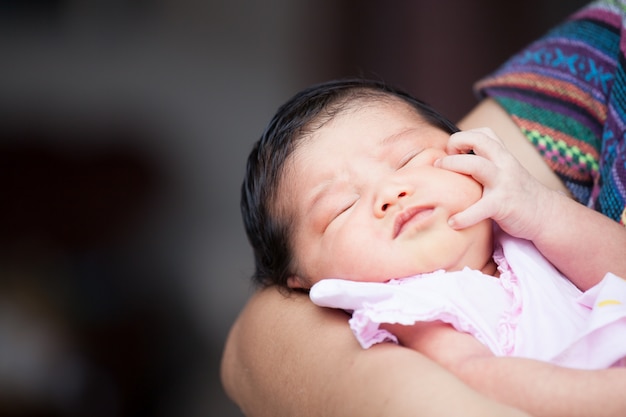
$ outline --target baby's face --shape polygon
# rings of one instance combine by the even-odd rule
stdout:
[[[318,130],[301,144],[287,164],[279,203],[294,220],[293,248],[299,275],[289,280],[289,286],[307,288],[321,279],[332,278],[379,282],[440,269],[457,270],[467,266],[481,270],[492,256],[491,221],[484,221],[470,228],[456,232],[446,222],[451,215],[465,209],[481,197],[482,187],[471,177],[434,167],[434,161],[444,156],[449,134],[426,124],[406,103],[394,102],[369,103],[344,112]]]

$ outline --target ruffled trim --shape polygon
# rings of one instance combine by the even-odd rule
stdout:
[[[356,309],[349,321],[352,331],[363,348],[368,348],[375,344],[383,342],[391,342],[398,343],[397,338],[391,333],[379,327],[381,323],[411,325],[420,322],[442,321],[453,326],[456,330],[471,334],[478,340],[493,350],[495,354],[503,355],[512,350],[515,344],[515,329],[517,321],[515,316],[521,309],[521,303],[515,277],[508,270],[508,265],[504,265],[505,280],[507,281],[506,291],[515,300],[511,304],[511,308],[499,322],[499,327],[503,329],[499,332],[499,340],[495,341],[484,332],[480,327],[471,322],[459,308],[453,304],[446,302],[446,295],[430,294],[434,297],[441,297],[440,307],[433,307],[419,311],[403,305],[393,307],[364,302],[361,308]],[[446,274],[443,270],[435,272],[401,280],[392,280],[386,285],[407,285],[416,280]],[[448,273],[471,274],[477,276],[481,279],[489,279],[482,272],[466,268],[462,271]],[[505,351],[501,350],[499,344],[506,347]]]
[[[498,266],[500,284],[512,301],[509,309],[504,311],[498,326],[498,342],[501,347],[503,355],[508,356],[512,355],[515,351],[516,343],[517,340],[516,335],[519,319],[523,312],[523,299],[518,279],[507,260],[505,259],[502,247],[499,246],[495,249],[493,257]]]

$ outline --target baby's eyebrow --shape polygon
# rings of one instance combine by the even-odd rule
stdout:
[[[381,145],[385,146],[389,146],[397,143],[398,142],[405,141],[410,139],[409,135],[417,129],[412,127],[393,134],[385,138],[381,141]]]

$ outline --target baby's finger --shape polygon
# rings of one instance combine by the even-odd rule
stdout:
[[[471,176],[478,181],[485,185],[489,183],[497,177],[498,169],[491,161],[480,156],[474,155],[467,155],[457,154],[455,155],[448,155],[438,160],[436,166],[440,168]]]
[[[503,147],[504,147],[504,143],[495,133],[492,129],[487,127],[470,129],[461,132],[465,132],[469,134],[481,135],[490,139],[497,143]]]
[[[490,205],[481,199],[471,206],[462,211],[451,216],[448,220],[449,226],[456,230],[464,229],[474,225],[485,219],[492,217],[493,215]]]
[[[479,130],[471,130],[459,132],[451,135],[447,145],[447,153],[452,154],[461,154],[473,152],[473,153],[494,161],[498,160],[506,152],[503,142],[489,129],[481,129]]]

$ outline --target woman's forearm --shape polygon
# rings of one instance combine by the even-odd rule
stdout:
[[[552,417],[622,417],[626,415],[626,368],[613,368],[593,371],[569,369],[530,359],[507,357],[491,357],[467,361],[456,373],[471,386],[493,398],[523,409],[537,417],[547,416]]]
[[[253,296],[233,327],[226,345],[222,365],[222,381],[227,392],[248,417],[270,417],[293,416],[310,417],[357,416],[362,417],[386,415],[401,416],[491,416],[506,417],[527,415],[521,412],[488,399],[472,390],[437,364],[414,351],[393,344],[383,344],[367,350],[361,349],[348,328],[346,315],[338,311],[316,307],[304,295],[293,295],[286,298],[274,289],[266,289]]]
[[[524,410],[536,417],[626,417],[626,368],[614,368],[590,371],[567,368],[554,365],[547,362],[517,357],[496,357],[489,349],[470,334],[457,331],[450,325],[439,322],[425,322],[407,326],[386,324],[385,328],[393,332],[403,344],[423,353],[452,372],[471,387],[487,396],[496,400]]]

